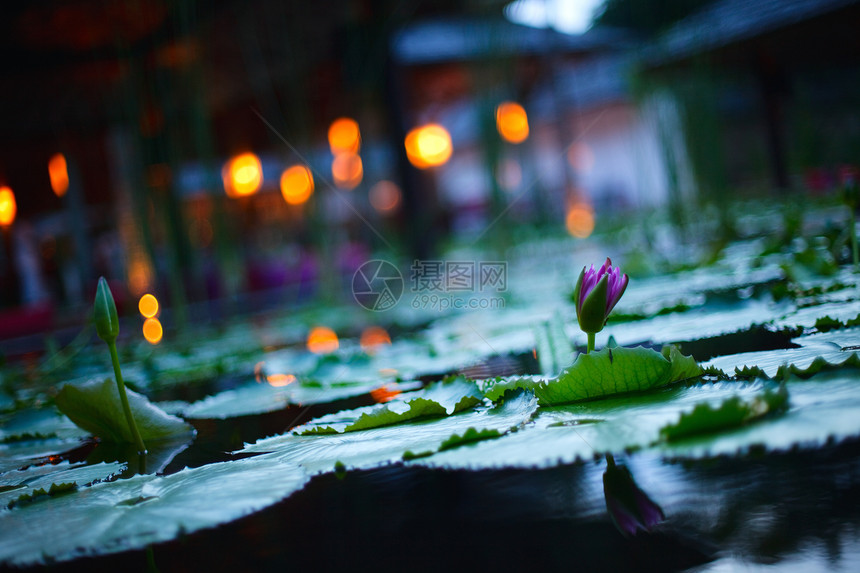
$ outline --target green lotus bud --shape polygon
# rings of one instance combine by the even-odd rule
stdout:
[[[94,318],[98,336],[104,341],[108,343],[114,342],[118,336],[119,330],[118,316],[116,306],[109,285],[104,277],[100,277],[98,284],[94,305]]]

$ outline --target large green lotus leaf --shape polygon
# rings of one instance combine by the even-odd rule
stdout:
[[[821,372],[809,380],[793,380],[787,384],[790,401],[788,410],[782,415],[766,418],[754,424],[732,431],[694,437],[669,445],[660,445],[656,448],[669,456],[686,457],[698,457],[722,455],[733,455],[746,451],[753,446],[763,446],[767,451],[787,450],[793,447],[818,447],[831,440],[840,441],[846,438],[860,436],[860,381],[853,371]]]
[[[47,560],[66,560],[85,555],[97,555],[142,548],[151,544],[173,539],[180,535],[234,520],[277,502],[303,487],[308,478],[300,467],[258,457],[183,470],[168,476],[147,475],[92,485],[64,495],[48,498],[0,512],[0,562],[19,565],[43,563]]]
[[[116,383],[109,378],[102,381],[95,381],[79,386],[66,384],[61,390],[55,400],[57,407],[77,425],[104,440],[119,443],[135,443],[122,408]],[[152,403],[145,396],[128,390],[128,401],[142,439],[146,442],[193,435],[194,428],[177,417],[165,413]]]
[[[790,309],[789,303],[776,304],[754,299],[725,308],[714,308],[706,306],[681,313],[673,313],[631,323],[609,324],[597,337],[598,347],[611,335],[622,346],[650,341],[656,344],[663,344],[681,341],[692,341],[731,333],[747,329],[752,325],[767,322],[783,314]]]
[[[781,327],[785,326],[790,327],[799,327],[809,328],[814,327],[817,320],[822,317],[827,316],[843,322],[856,318],[860,312],[860,300],[850,300],[844,301],[832,302],[798,309],[775,321],[776,326]]]
[[[734,455],[747,451],[753,446],[761,446],[768,450],[785,450],[798,445],[812,448],[828,441],[860,436],[860,383],[853,372],[829,372],[819,374],[808,380],[794,380],[787,384],[791,404],[784,414],[767,417],[738,429],[698,436],[668,444],[660,441],[660,428],[677,422],[682,414],[691,412],[704,401],[716,409],[726,400],[736,396],[745,403],[754,400],[763,390],[763,383],[723,382],[680,388],[667,388],[640,396],[614,398],[559,407],[542,409],[533,424],[520,431],[495,439],[464,446],[411,462],[431,467],[462,468],[546,467],[590,458],[607,453],[620,453],[634,449],[651,448],[669,457],[700,457],[720,455]]]
[[[730,291],[781,279],[784,272],[775,264],[753,268],[752,264],[755,259],[751,252],[740,254],[733,254],[731,260],[722,265],[712,266],[700,266],[694,269],[671,274],[643,278],[631,277],[631,287],[626,291],[617,308],[622,312],[640,312],[644,314],[653,314],[661,309],[684,303],[692,306],[704,302],[704,293],[716,291]]]
[[[19,438],[30,437],[34,438],[45,437],[56,438],[64,440],[78,440],[87,436],[86,432],[74,425],[67,417],[60,414],[52,407],[21,409],[13,413],[0,416],[0,441],[10,443],[17,441],[23,441]]]
[[[701,372],[695,361],[682,355],[673,347],[665,356],[653,350],[641,347],[631,348],[616,347],[577,356],[572,366],[563,371],[557,378],[550,379],[530,378],[514,378],[486,382],[484,390],[486,397],[492,400],[508,389],[520,387],[534,391],[542,405],[554,405],[595,399],[613,395],[648,390],[681,380],[698,376]]]
[[[824,360],[833,365],[841,365],[852,356],[860,345],[860,328],[850,328],[798,337],[792,341],[801,346],[797,348],[750,352],[718,357],[702,364],[704,368],[712,367],[720,369],[728,375],[733,375],[737,371],[756,367],[769,377],[775,377],[782,365],[791,365],[800,370],[810,367],[817,359]]]
[[[253,383],[205,398],[186,407],[183,411],[184,416],[191,419],[210,418],[222,419],[232,417],[262,413],[280,410],[292,404],[305,405],[332,402],[366,394],[382,385],[379,381],[371,383],[347,383],[310,385],[295,381],[285,386],[275,387],[266,383]],[[390,382],[385,387],[390,390],[401,390],[414,389],[414,384]]]
[[[431,384],[423,390],[402,394],[398,398],[386,404],[346,411],[315,419],[295,432],[306,434],[327,434],[363,430],[400,423],[418,418],[447,416],[473,406],[482,400],[483,395],[474,381],[461,376]]]
[[[738,396],[734,396],[725,400],[718,406],[713,406],[706,402],[700,403],[690,412],[683,412],[678,421],[660,429],[661,438],[670,442],[706,434],[733,429],[755,421],[769,415],[783,411],[788,407],[788,393],[782,385],[778,391],[767,390],[760,395],[748,400],[743,400]]]
[[[564,303],[560,300],[551,300],[552,305],[517,307],[509,306],[503,309],[495,308],[471,312],[437,320],[424,332],[424,336],[432,344],[436,358],[445,361],[448,366],[459,367],[465,366],[487,356],[530,351],[535,347],[535,335],[533,329],[535,323],[549,320],[558,314],[558,307]],[[568,323],[575,323],[575,318],[571,312],[567,318]]]
[[[34,492],[41,489],[47,491],[54,484],[75,484],[79,486],[89,485],[94,482],[107,479],[121,472],[126,464],[116,462],[87,465],[78,464],[72,465],[67,461],[56,464],[47,464],[6,472],[0,475],[0,493],[0,507],[5,507],[12,501],[23,495],[30,495]]]
[[[298,464],[306,468],[309,473],[318,473],[332,470],[338,462],[349,468],[366,468],[402,460],[406,451],[416,454],[437,451],[444,443],[455,435],[462,437],[472,428],[477,431],[495,430],[502,433],[519,426],[531,418],[537,409],[537,401],[531,393],[519,392],[506,396],[502,403],[491,408],[483,407],[445,417],[340,434],[306,435],[285,434],[265,439],[244,448],[243,453],[258,452],[270,452],[270,456],[287,463]]]

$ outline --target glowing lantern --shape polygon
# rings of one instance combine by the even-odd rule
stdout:
[[[391,345],[391,340],[389,334],[385,329],[377,326],[372,326],[365,329],[362,333],[360,339],[360,345],[363,350],[369,354],[374,353],[381,345]]]
[[[138,307],[141,315],[147,318],[153,318],[158,312],[159,308],[159,304],[155,296],[151,294],[145,294],[140,298]]]
[[[239,155],[231,159],[224,167],[222,171],[222,178],[226,193],[231,197],[238,197],[252,195],[258,191],[263,181],[263,175],[261,162],[255,154],[248,152]]]
[[[513,102],[504,102],[497,107],[496,112],[496,123],[498,131],[504,140],[517,144],[526,140],[529,134],[529,130],[527,114],[522,106]]]
[[[158,344],[161,340],[163,335],[163,329],[160,321],[156,318],[147,318],[143,324],[142,331],[145,339],[150,343],[154,345]]]
[[[389,212],[395,210],[399,204],[401,199],[401,190],[396,184],[390,181],[384,180],[378,182],[370,189],[369,198],[371,205],[378,211],[382,213]]]
[[[312,174],[309,168],[303,165],[296,165],[286,169],[282,174],[280,180],[280,186],[282,194],[286,202],[291,205],[300,205],[306,202],[310,198],[314,191],[314,183]]]
[[[57,153],[50,158],[48,166],[51,187],[58,198],[64,196],[68,189],[69,183],[67,164],[66,160],[63,154]]]
[[[332,175],[335,183],[339,188],[348,189],[353,189],[361,183],[363,176],[363,165],[360,156],[354,153],[350,153],[344,152],[336,155],[332,163]]]
[[[566,218],[566,228],[571,235],[577,238],[587,238],[593,232],[595,223],[593,210],[589,204],[577,203],[572,206],[568,211]]]
[[[449,134],[445,128],[437,124],[430,124],[413,129],[406,135],[405,146],[409,161],[416,167],[422,169],[442,165],[448,161],[453,151],[452,142]]]
[[[358,153],[360,146],[360,134],[359,127],[356,121],[349,118],[344,117],[336,120],[331,124],[328,133],[328,139],[332,153],[336,155],[343,152]]]
[[[8,186],[0,187],[0,226],[7,227],[13,223],[16,217],[17,211],[17,206],[14,194]]]
[[[316,327],[311,330],[307,340],[307,349],[316,354],[327,354],[336,351],[339,347],[339,343],[338,338],[335,332],[329,328],[325,327]]]

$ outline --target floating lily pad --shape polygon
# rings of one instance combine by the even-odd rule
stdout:
[[[679,420],[660,429],[661,438],[670,442],[701,434],[706,434],[739,427],[773,413],[782,411],[788,407],[788,394],[783,385],[778,392],[766,390],[763,394],[745,401],[736,396],[727,399],[715,407],[708,403],[698,404],[690,413],[682,413]]]
[[[613,395],[647,390],[700,375],[701,371],[695,361],[682,355],[673,346],[666,357],[653,350],[640,347],[634,348],[607,348],[600,351],[579,355],[573,364],[554,379],[517,378],[488,381],[484,388],[485,395],[492,400],[499,396],[506,390],[519,387],[534,391],[542,405],[553,405],[594,399]]]
[[[816,361],[825,361],[832,365],[843,365],[860,347],[860,328],[853,328],[804,336],[793,339],[793,342],[801,346],[795,348],[743,353],[718,357],[701,365],[705,368],[713,367],[731,375],[746,369],[758,368],[765,376],[775,377],[781,367],[792,366],[801,370],[809,368]]]
[[[401,460],[407,450],[413,453],[436,452],[447,439],[451,448],[455,443],[449,440],[455,435],[464,436],[470,428],[479,431],[495,430],[502,433],[519,426],[530,419],[537,409],[537,401],[531,393],[520,392],[506,397],[503,403],[492,408],[482,407],[431,420],[419,420],[408,423],[340,434],[312,435],[286,434],[265,439],[244,448],[242,453],[267,452],[271,456],[286,463],[296,463],[304,467],[311,473],[330,471],[338,464],[346,468],[367,468]]]
[[[363,383],[342,383],[338,384],[320,383],[316,385],[304,384],[297,380],[285,386],[276,387],[266,383],[252,383],[232,390],[228,390],[188,405],[182,412],[185,417],[193,419],[210,418],[223,419],[238,416],[276,411],[293,404],[303,405],[327,403],[366,394],[381,386],[381,382]],[[410,390],[415,388],[415,384],[390,382],[385,386],[392,391]]]
[[[276,462],[270,459],[252,458],[184,470],[165,477],[149,475],[92,485],[62,496],[39,499],[30,504],[0,512],[0,529],[5,533],[0,540],[0,563],[20,565],[44,563],[48,560],[66,560],[85,555],[97,555],[141,548],[201,529],[210,527],[236,519],[274,503],[303,487],[307,480],[305,472],[297,466]]]
[[[73,465],[65,461],[57,464],[46,464],[0,474],[0,489],[10,488],[0,492],[0,507],[4,507],[21,496],[31,494],[38,489],[49,490],[53,484],[74,484],[78,486],[83,486],[107,479],[121,472],[125,465],[121,463],[104,463],[88,465]]]
[[[483,397],[475,382],[464,377],[456,377],[432,384],[423,390],[406,394],[401,394],[398,399],[383,405],[343,412],[318,418],[312,422],[312,427],[295,431],[301,434],[328,434],[363,430],[400,423],[418,418],[447,416],[473,406],[479,402]]]
[[[829,372],[819,374],[808,380],[795,380],[787,383],[791,404],[785,413],[733,429],[696,436],[670,444],[661,443],[660,428],[677,423],[682,414],[691,412],[704,401],[716,410],[727,400],[734,398],[747,403],[754,401],[765,388],[762,383],[724,382],[681,388],[669,388],[633,397],[621,397],[552,408],[541,409],[533,424],[518,432],[508,434],[497,439],[468,444],[451,451],[445,451],[411,462],[432,467],[459,469],[547,467],[591,458],[607,453],[621,453],[632,450],[651,449],[671,457],[699,457],[740,454],[755,446],[770,450],[785,450],[795,447],[816,447],[828,441],[860,436],[860,385],[852,372]]]

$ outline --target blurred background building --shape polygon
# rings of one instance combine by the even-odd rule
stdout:
[[[0,213],[4,245],[0,257],[0,338],[38,332],[80,319],[100,274],[110,279],[119,304],[134,308],[143,293],[157,293],[181,325],[188,312],[217,317],[267,304],[292,304],[318,297],[338,298],[356,267],[376,252],[405,261],[438,257],[448,245],[460,243],[502,249],[515,239],[512,227],[587,238],[604,219],[684,204],[692,214],[703,205],[724,205],[734,197],[803,191],[826,192],[836,186],[836,170],[860,157],[860,3],[846,0],[451,0],[421,3],[387,1],[279,2],[271,0],[194,2],[75,0],[43,0],[7,8],[0,36],[3,88],[0,92]]]

